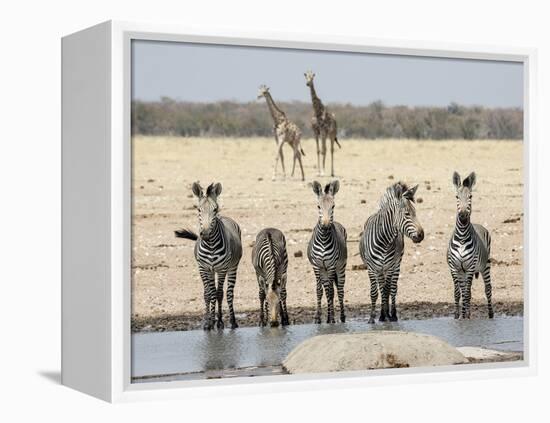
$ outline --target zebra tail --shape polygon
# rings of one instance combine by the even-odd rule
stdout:
[[[479,272],[476,272],[475,274],[475,278],[478,279],[479,277]]]
[[[198,240],[198,235],[191,231],[187,229],[180,229],[182,230],[178,230],[174,231],[176,237],[179,238],[189,239],[194,241]]]
[[[342,148],[336,136],[335,139],[334,139],[339,148]]]

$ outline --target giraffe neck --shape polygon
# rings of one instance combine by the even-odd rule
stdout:
[[[266,93],[265,98],[269,109],[275,124],[278,124],[286,120],[286,116],[284,112],[279,109],[273,100],[270,93]]]
[[[312,82],[310,86],[310,90],[312,102],[315,114],[318,119],[322,117],[324,109],[324,106],[319,98],[316,93],[313,82]]]

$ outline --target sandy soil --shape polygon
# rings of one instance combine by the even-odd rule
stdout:
[[[244,251],[234,297],[239,325],[255,325],[258,320],[258,290],[250,255],[255,236],[260,229],[269,226],[277,227],[286,234],[289,253],[288,303],[291,323],[312,322],[315,300],[314,276],[306,255],[307,244],[317,217],[315,197],[308,184],[315,178],[325,184],[331,177],[316,177],[315,140],[303,140],[306,181],[302,182],[297,175],[272,181],[275,144],[272,139],[227,139],[139,137],[133,141],[133,299],[132,330],[185,330],[199,327],[204,308],[203,289],[193,254],[194,242],[175,238],[173,231],[184,226],[197,230],[198,222],[190,184],[198,179],[205,185],[215,180],[224,184],[220,201],[222,213],[235,219],[241,226]],[[397,299],[400,318],[421,318],[452,314],[453,300],[452,283],[445,259],[447,243],[455,221],[455,200],[450,176],[455,169],[464,176],[474,169],[478,176],[473,201],[473,221],[485,225],[492,234],[493,292],[496,314],[521,314],[523,309],[523,222],[522,143],[513,141],[413,141],[391,140],[372,141],[344,139],[335,156],[336,174],[342,185],[336,199],[335,219],[347,227],[349,255],[346,282],[346,301],[349,317],[364,318],[369,309],[369,283],[366,271],[360,269],[357,240],[367,217],[376,210],[379,198],[387,186],[398,180],[420,185],[417,194],[417,214],[427,235],[421,244],[406,243]],[[485,316],[483,283],[480,278],[473,283],[473,316]],[[285,147],[287,174],[292,164],[291,148]]]

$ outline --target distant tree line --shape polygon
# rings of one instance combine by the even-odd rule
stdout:
[[[378,100],[367,106],[358,106],[347,104],[330,104],[328,109],[336,115],[340,137],[369,138],[456,139],[523,139],[523,111],[518,108],[487,108],[475,106],[467,107],[452,103],[446,107],[426,107],[386,106]],[[166,98],[156,102],[134,101],[132,105],[132,134],[153,135],[246,137],[257,136],[271,136],[273,124],[265,102],[242,103],[229,101],[209,103],[181,102]],[[300,126],[305,137],[311,137],[310,119],[312,115],[312,106],[308,103],[290,102],[278,104],[289,118]]]

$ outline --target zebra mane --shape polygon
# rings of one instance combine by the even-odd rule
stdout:
[[[400,181],[388,187],[383,195],[380,199],[379,204],[379,208],[382,209],[386,208],[389,206],[393,205],[400,200],[401,194],[405,192],[409,189],[408,185],[404,182]]]

